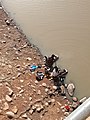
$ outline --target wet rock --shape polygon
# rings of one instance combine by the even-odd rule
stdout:
[[[72,99],[75,103],[76,101],[77,103],[78,99],[77,97],[73,97]]]
[[[8,26],[10,25],[10,21],[9,20],[5,20],[5,21]]]
[[[68,84],[67,89],[70,96],[73,96],[74,95],[75,87],[73,83],[69,83],[71,84]]]
[[[64,112],[64,115],[67,116],[69,115],[69,112]]]
[[[6,100],[7,102],[11,102],[12,100],[12,98],[10,96],[6,95]]]
[[[80,99],[79,103],[82,104],[84,102],[86,102],[84,101],[88,98],[86,97],[82,97],[84,98]]]
[[[73,102],[71,106],[74,110],[75,109],[77,108],[79,104],[77,102]]]
[[[0,8],[1,9],[2,9],[1,5]]]
[[[3,110],[8,110],[9,108],[9,106],[7,102],[5,102],[3,108]]]
[[[15,115],[14,114],[12,111],[8,111],[7,113],[6,111],[6,115],[9,116],[7,117],[11,119],[14,118]]]

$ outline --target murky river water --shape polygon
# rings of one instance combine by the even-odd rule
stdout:
[[[76,95],[80,98],[86,96],[90,96],[90,0],[2,0],[5,7],[12,16],[21,27],[22,28],[24,32],[30,40],[32,42],[39,47],[42,53],[46,55],[50,55],[50,54],[54,53],[60,56],[60,59],[58,63],[61,67],[68,69],[69,73],[67,77],[67,81],[71,81],[75,83],[76,87]]]

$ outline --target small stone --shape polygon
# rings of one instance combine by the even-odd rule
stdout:
[[[55,101],[55,99],[51,99],[51,102],[54,103]]]
[[[27,61],[31,61],[33,59],[29,57],[25,59],[29,60]]]
[[[57,113],[61,112],[60,111],[59,107],[58,109],[57,107]]]
[[[6,41],[2,41],[2,43],[6,43]]]
[[[44,87],[47,87],[47,84],[46,83],[42,83],[43,88]]]
[[[29,110],[29,113],[32,115],[34,111],[35,110]]]
[[[77,103],[78,99],[77,97],[73,97],[72,99],[75,103],[76,101]]]
[[[20,77],[21,73],[19,73],[18,72],[17,77]]]
[[[14,118],[15,115],[14,114],[12,111],[8,111],[7,113],[6,111],[6,115],[9,116],[7,117],[11,119]]]
[[[45,102],[45,106],[49,107],[47,106],[49,106],[48,102]]]
[[[5,102],[4,105],[3,110],[8,110],[9,108],[9,106],[7,102]]]
[[[0,83],[0,88],[2,85],[2,83]]]
[[[20,90],[19,94],[24,93],[24,92],[23,88],[22,90]]]
[[[32,99],[32,97],[29,97],[30,102]]]
[[[36,106],[32,106],[32,110],[36,110]]]
[[[39,107],[35,110],[38,112],[41,112],[43,110],[43,106]]]
[[[10,65],[7,66],[11,69],[13,67]]]
[[[10,21],[9,20],[5,20],[5,21],[8,26],[10,25]]]
[[[12,109],[12,111],[16,114],[18,111],[17,107],[15,105]]]
[[[38,81],[36,79],[35,84],[38,84]]]
[[[33,85],[30,86],[33,88],[35,88],[35,86]]]
[[[25,80],[20,80],[21,83],[25,82],[23,81]]]
[[[9,93],[9,96],[11,96],[13,95],[13,90],[9,87],[7,87],[9,91],[8,95]]]
[[[41,91],[39,89],[37,92],[38,95],[41,95]]]
[[[46,87],[45,92],[48,92],[50,90],[47,88]]]
[[[12,100],[12,98],[10,96],[6,95],[6,100],[7,102],[11,102]]]
[[[22,115],[22,119],[23,118],[27,119],[28,117],[26,113]]]
[[[53,86],[53,89],[56,90],[57,88],[57,86]]]

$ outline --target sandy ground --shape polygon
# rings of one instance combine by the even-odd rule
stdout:
[[[30,44],[26,37],[16,26],[13,21],[8,25],[8,23],[6,24],[5,20],[10,20],[7,15],[3,10],[4,9],[0,8],[0,120],[8,120],[11,118],[14,120],[25,120],[23,119],[32,120],[62,120],[69,113],[65,113],[63,109],[62,109],[64,104],[65,105],[68,101],[68,99],[64,100],[64,97],[58,94],[57,91],[55,94],[55,88],[53,84],[49,79],[45,78],[41,81],[37,82],[35,75],[37,70],[44,72],[44,67],[38,69],[33,73],[29,70],[29,66],[33,64],[37,65],[38,64],[44,65],[43,64],[43,57],[38,49],[34,45]]]

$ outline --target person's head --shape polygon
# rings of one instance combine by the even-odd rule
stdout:
[[[55,56],[53,53],[51,57],[54,58]]]

